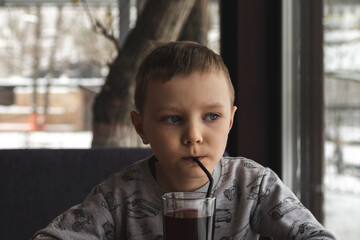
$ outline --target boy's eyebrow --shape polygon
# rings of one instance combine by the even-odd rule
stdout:
[[[165,105],[156,108],[155,111],[156,112],[172,111],[180,111],[180,108],[176,106],[172,105],[168,105],[164,104]]]

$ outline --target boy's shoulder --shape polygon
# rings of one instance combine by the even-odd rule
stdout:
[[[145,182],[146,180],[147,174],[145,174],[147,170],[148,162],[148,161],[150,157],[147,157],[147,158],[139,160],[121,170],[114,173],[109,176],[102,181],[99,185],[103,186],[112,187],[127,186],[138,183],[139,182]]]
[[[265,167],[255,161],[244,157],[238,156],[239,157],[224,156],[221,161],[223,166],[226,167],[232,167],[243,168],[244,170],[249,169],[255,170],[259,170],[263,171],[265,168]]]
[[[241,179],[245,182],[249,181],[253,181],[255,179],[261,179],[268,176],[276,175],[272,170],[258,163],[253,160],[243,157],[229,157],[227,156],[222,158],[221,163],[221,175],[226,176],[232,176],[232,178]]]

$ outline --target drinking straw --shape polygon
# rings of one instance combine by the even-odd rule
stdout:
[[[200,167],[205,173],[207,176],[209,180],[209,184],[206,196],[206,198],[209,198],[210,196],[213,183],[213,179],[211,174],[209,172],[199,160],[198,158],[194,157],[193,159]]]

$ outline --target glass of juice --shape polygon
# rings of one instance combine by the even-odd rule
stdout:
[[[163,202],[163,231],[165,240],[175,240],[179,239],[184,240],[213,240],[214,232],[215,211],[216,203],[216,198],[212,196],[206,197],[207,194],[202,192],[170,192],[165,194],[162,196]]]

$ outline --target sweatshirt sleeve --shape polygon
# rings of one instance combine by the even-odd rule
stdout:
[[[32,240],[64,239],[75,239],[79,240],[82,239],[86,240],[99,239],[114,239],[115,233],[114,223],[112,209],[117,209],[117,206],[112,206],[117,203],[111,200],[111,191],[104,194],[102,193],[100,185],[95,187],[82,203],[71,208],[57,217],[45,228],[37,232],[33,235]]]
[[[251,224],[255,231],[265,236],[275,237],[275,239],[290,239],[294,240],[309,239],[315,239],[332,240],[336,238],[319,223],[308,209],[307,210],[293,193],[279,178],[272,170],[265,168],[261,181],[258,193],[256,206],[251,218]]]

